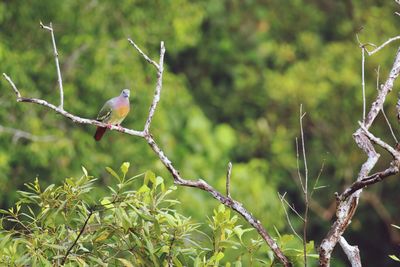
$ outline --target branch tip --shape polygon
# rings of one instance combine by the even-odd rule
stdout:
[[[231,199],[230,190],[230,181],[232,170],[232,164],[233,163],[229,162],[228,165],[226,177],[226,194],[227,198]]]

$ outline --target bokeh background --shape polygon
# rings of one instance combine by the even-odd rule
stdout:
[[[160,40],[164,41],[167,49],[163,93],[152,127],[154,136],[185,178],[203,178],[223,192],[227,162],[233,161],[232,195],[256,215],[271,232],[290,233],[278,194],[287,192],[287,198],[301,213],[304,208],[297,176],[295,138],[299,136],[299,107],[301,103],[306,113],[304,127],[311,186],[325,163],[318,185],[323,187],[314,193],[311,205],[309,236],[318,245],[329,229],[335,213],[334,192],[341,191],[354,180],[365,156],[353,142],[352,135],[362,115],[361,70],[361,55],[356,36],[362,41],[378,44],[399,33],[400,17],[393,14],[400,8],[394,1],[378,0],[357,1],[345,0],[247,0],[195,1],[181,0],[159,1],[134,0],[108,1],[0,1],[0,71],[10,75],[24,96],[42,98],[58,104],[57,78],[49,33],[40,29],[38,21],[53,22],[64,80],[65,110],[80,116],[94,118],[105,100],[118,95],[122,88],[131,88],[132,111],[123,124],[128,128],[141,129],[144,124],[155,86],[156,72],[126,41],[129,36],[154,59],[158,60]],[[40,106],[16,103],[14,93],[5,80],[0,80],[0,125],[29,132],[44,140],[29,140],[2,129],[0,136],[0,207],[5,208],[12,206],[19,190],[38,176],[42,184],[58,183],[67,177],[81,175],[81,165],[98,178],[97,194],[101,195],[110,181],[104,167],[118,168],[124,161],[130,161],[132,176],[150,169],[167,178],[171,177],[143,140],[109,131],[100,143],[96,143],[93,138],[95,127],[76,124]],[[395,177],[366,190],[362,196],[360,206],[345,236],[349,242],[360,247],[363,263],[367,266],[387,266],[394,263],[387,255],[399,254],[400,233],[389,224],[399,224],[400,185]],[[218,203],[205,193],[180,187],[175,197],[182,202],[181,212],[204,224]],[[397,47],[393,44],[373,56],[367,58],[366,75],[368,107],[376,94],[377,68],[382,83],[390,69]],[[391,144],[395,143],[381,114],[371,131]],[[385,110],[398,136],[399,130],[395,115],[396,87],[385,103]],[[336,248],[332,266],[346,266],[347,262],[341,250]],[[385,167],[390,159],[383,151],[375,170]],[[301,221],[291,214],[291,221],[296,229],[301,229]]]

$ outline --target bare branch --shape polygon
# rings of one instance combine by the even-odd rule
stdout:
[[[128,38],[129,43],[143,56],[146,61],[156,67],[156,68],[159,72],[160,66],[163,64],[158,65],[156,62],[151,59],[136,45],[131,38]]]
[[[0,125],[0,132],[9,133],[13,135],[13,143],[15,143],[21,138],[37,142],[51,142],[56,140],[56,137],[54,136],[38,136],[28,132],[22,130],[9,127],[7,127]]]
[[[384,110],[384,106],[382,106],[382,113],[386,122],[388,126],[392,136],[396,143],[398,143],[398,141],[391,125],[390,121],[388,119]],[[380,71],[380,67],[379,65],[376,71],[377,75],[376,84],[376,88],[379,94],[379,83]]]
[[[287,202],[288,201],[284,200],[286,193],[286,192],[282,195],[279,194],[279,192],[278,192],[278,196],[280,199],[285,215],[290,228],[291,228],[292,232],[299,238],[299,240],[303,241],[302,237],[297,233],[292,224],[288,213],[285,206],[285,202],[286,204]]]
[[[145,124],[144,129],[143,131],[147,133],[149,130],[151,123],[153,117],[158,103],[160,99],[162,86],[163,68],[165,49],[164,43],[162,40],[160,47],[160,57],[158,70],[157,75],[157,81],[156,88],[153,100],[149,110],[149,114]]]
[[[51,104],[46,101],[41,99],[31,98],[27,98],[19,96],[17,99],[18,102],[25,102],[32,103],[44,106],[55,111],[55,112],[60,114],[76,123],[83,124],[88,124],[103,127],[107,127],[111,130],[115,130],[121,132],[131,135],[140,137],[144,137],[144,131],[139,131],[133,130],[119,126],[111,125],[94,120],[80,117],[72,114],[62,109]],[[17,93],[17,97],[19,94],[19,92],[10,78],[5,74],[3,74]]]
[[[305,209],[304,213],[303,230],[303,248],[304,266],[307,267],[307,232],[308,220],[309,202],[308,181],[308,169],[306,153],[305,146],[305,142],[303,126],[302,121],[306,113],[303,113],[302,108],[302,103],[300,106],[300,114],[299,119],[301,134],[302,149],[304,166],[305,170],[304,176],[305,176],[303,195],[304,194]]]
[[[5,78],[10,84],[16,95],[17,99],[17,101],[19,101],[21,97],[21,95],[19,91],[11,79],[7,74],[3,73],[3,75]]]
[[[374,54],[383,48],[390,43],[399,39],[400,39],[400,36],[397,36],[393,37],[389,39],[381,45],[378,47],[377,47],[374,45],[372,45],[376,47],[374,50],[370,51],[369,52],[367,48],[365,48],[365,49],[368,55],[370,56]],[[370,43],[369,45],[371,45]]]
[[[370,140],[383,148],[389,152],[395,159],[400,160],[400,153],[392,147],[383,141],[379,138],[376,137],[365,128],[361,122],[359,122],[360,127],[368,137]]]
[[[359,267],[363,266],[361,264],[360,252],[358,248],[358,246],[353,246],[349,245],[345,239],[341,236],[339,240],[339,244],[340,244],[347,257],[350,262],[352,267]]]
[[[303,222],[304,220],[304,219],[300,214],[295,208],[294,205],[290,205],[284,197],[282,199],[282,201],[298,216]],[[286,191],[285,194],[283,196],[285,196],[286,195]]]
[[[295,140],[296,144],[296,156],[297,172],[298,178],[300,182],[300,186],[301,186],[303,194],[305,192],[305,188],[303,182],[302,176],[300,171],[299,156],[299,146],[297,136]]]
[[[365,50],[366,50],[364,46],[361,47],[362,53],[362,89],[363,107],[363,118],[362,116],[363,121],[365,121],[366,111],[366,103],[365,86]]]
[[[383,107],[384,102],[388,93],[392,90],[394,82],[400,74],[400,51],[398,48],[395,59],[388,78],[379,91],[362,125],[353,135],[356,144],[367,154],[368,158],[361,167],[356,182],[361,182],[370,172],[374,167],[377,162],[380,155],[375,150],[371,142],[371,140],[383,147],[396,158],[398,157],[398,152],[392,148],[388,148],[388,145],[368,132],[369,128]],[[349,225],[358,205],[359,197],[362,190],[356,190],[349,194],[347,198],[339,197],[338,198],[336,214],[337,217],[330,230],[321,243],[319,251],[319,265],[325,267],[330,266],[330,260],[332,252],[337,243],[344,232]],[[369,55],[378,51],[385,45],[394,39],[390,40],[380,47],[371,52],[367,51]],[[395,168],[398,168],[398,160],[395,160]]]
[[[226,177],[226,194],[228,198],[231,198],[230,191],[230,181],[232,170],[232,163],[230,162],[229,161],[228,165]]]
[[[349,187],[340,195],[340,199],[343,201],[345,200],[356,191],[368,186],[379,182],[386,178],[398,173],[399,171],[399,167],[395,165],[397,163],[392,163],[390,167],[385,170],[371,175],[360,180],[355,182]]]
[[[42,22],[40,22],[40,26],[44,29],[50,31],[51,35],[55,61],[57,72],[58,81],[60,94],[60,103],[59,108],[63,110],[64,101],[63,86],[61,73],[59,63],[59,55],[57,49],[56,44],[52,23],[50,22],[49,26],[45,26]]]
[[[137,131],[117,126],[112,126],[93,120],[82,118],[74,115],[41,99],[29,98],[22,98],[11,79],[7,79],[8,76],[4,75],[5,77],[10,83],[17,95],[17,102],[27,102],[42,105],[68,118],[77,123],[94,125],[104,127],[109,126],[111,130],[116,130],[128,134],[144,138],[163,164],[171,174],[174,180],[174,183],[181,186],[193,187],[207,192],[221,203],[234,210],[242,216],[251,226],[257,230],[260,235],[271,249],[275,255],[276,258],[286,267],[292,266],[291,262],[288,259],[283,253],[274,239],[269,234],[259,221],[239,202],[227,196],[225,196],[201,179],[197,180],[188,180],[181,177],[177,169],[173,166],[171,162],[158,145],[150,132],[150,125],[157,105],[160,99],[162,84],[163,65],[165,50],[164,43],[161,42],[159,66],[152,60],[151,60],[129,39],[131,43],[146,60],[157,68],[157,83],[153,100],[150,108],[148,117],[143,131]],[[73,246],[68,251],[66,256],[67,256]],[[47,29],[48,26],[43,26]]]

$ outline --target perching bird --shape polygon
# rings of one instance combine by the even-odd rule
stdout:
[[[111,99],[107,101],[101,109],[97,117],[97,120],[110,125],[119,125],[124,120],[128,113],[130,109],[129,99],[130,93],[130,89],[123,89],[120,95]],[[98,126],[94,137],[96,141],[99,141],[102,137],[107,129],[107,127],[102,127]]]

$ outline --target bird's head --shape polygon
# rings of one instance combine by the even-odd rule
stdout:
[[[121,93],[121,97],[122,96],[126,98],[129,98],[130,94],[130,90],[128,89],[123,89]]]

